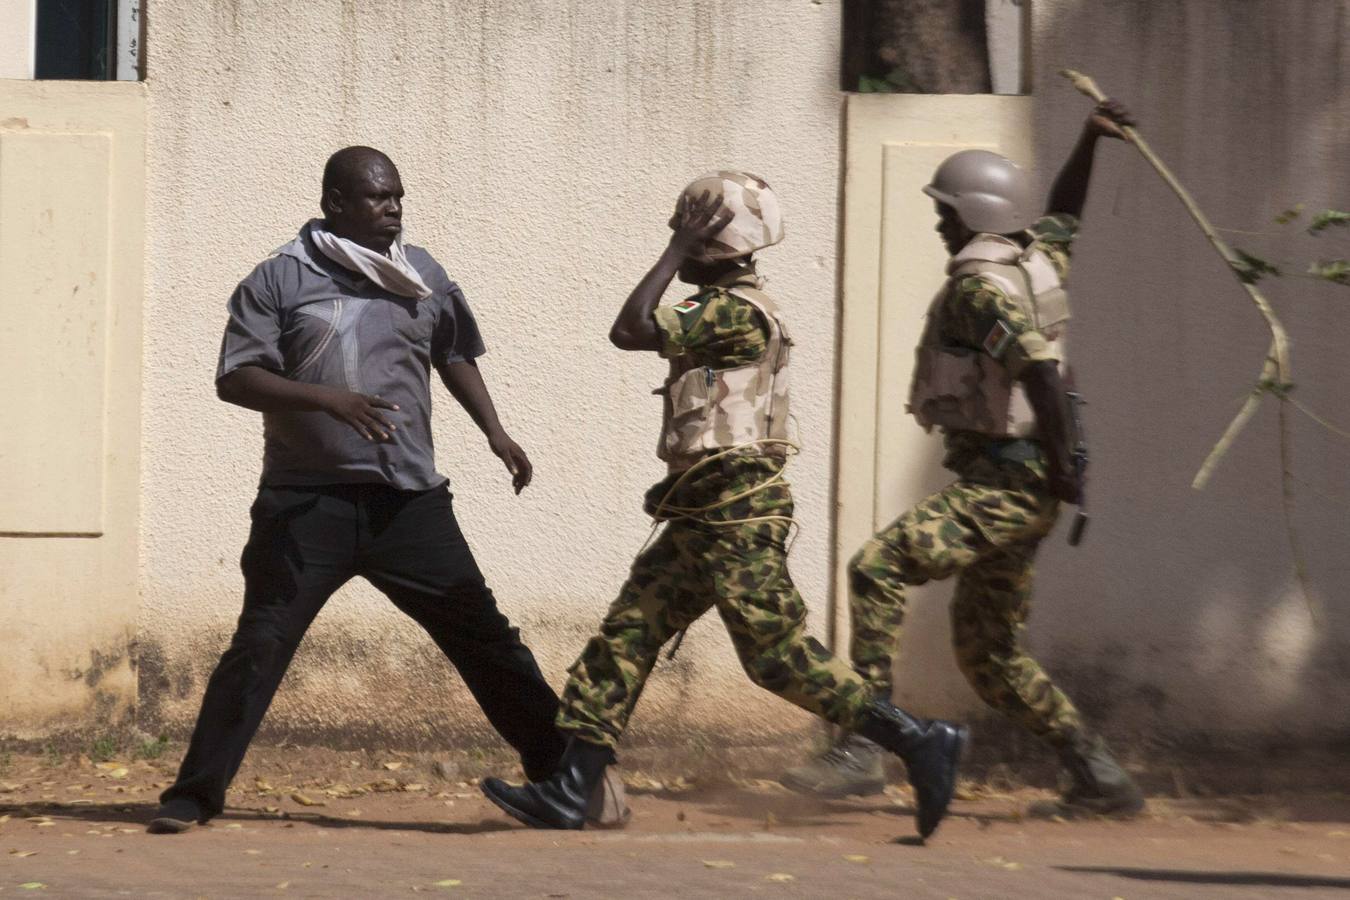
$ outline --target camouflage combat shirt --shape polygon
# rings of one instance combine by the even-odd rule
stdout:
[[[999,288],[978,275],[964,278],[950,287],[948,297],[942,308],[939,337],[943,345],[966,348],[982,353],[990,354],[987,338],[1000,324],[1013,339],[998,342],[995,357],[1015,380],[1032,362],[1059,361],[1028,315]],[[1043,216],[1030,229],[1036,244],[1050,259],[1062,282],[1068,278],[1071,245],[1077,235],[1079,224],[1075,217],[1065,214]],[[1008,440],[966,431],[947,431],[945,438],[946,453],[943,466],[962,475],[977,467],[984,467],[996,446]],[[1028,460],[1000,460],[1001,464],[1031,468],[1038,474],[1044,474],[1044,458],[1039,456]]]
[[[685,356],[692,365],[720,369],[752,364],[766,351],[769,330],[755,306],[729,292],[728,286],[745,272],[741,269],[676,305],[659,307],[653,314],[662,340],[661,357],[669,359]],[[734,454],[698,467],[666,501],[679,507],[703,507],[750,489],[779,473],[785,463],[781,457],[753,454]],[[725,521],[764,515],[792,515],[792,497],[789,485],[783,480],[767,489],[704,514],[708,520]],[[643,508],[654,516],[657,505],[683,473],[672,473],[647,491]]]

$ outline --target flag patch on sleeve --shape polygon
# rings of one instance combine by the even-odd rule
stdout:
[[[1007,323],[1000,319],[995,322],[982,344],[983,349],[993,358],[1000,359],[1004,352],[1015,335]]]
[[[681,301],[673,305],[673,309],[678,313],[686,314],[692,312],[701,306],[700,301],[696,298],[690,298]]]

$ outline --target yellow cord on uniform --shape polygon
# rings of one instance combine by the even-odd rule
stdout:
[[[785,548],[789,551],[800,528],[792,516],[778,515],[755,516],[736,519],[712,519],[706,514],[761,492],[783,481],[787,460],[801,451],[799,445],[786,439],[764,438],[741,443],[701,458],[681,474],[666,491],[651,513],[655,523],[639,554],[647,549],[662,524],[673,521],[691,521],[715,527],[744,525],[773,521],[782,521],[788,524],[790,536]],[[738,454],[748,447],[774,445],[786,448],[784,467],[771,477],[741,492],[700,507],[683,507],[669,504],[670,497],[701,467],[730,455]]]
[[[784,546],[784,553],[789,554],[800,530],[793,516],[768,515],[726,520],[710,519],[706,514],[763,491],[784,480],[784,471],[788,459],[800,452],[800,446],[788,439],[764,438],[741,443],[701,458],[679,476],[667,490],[651,514],[654,520],[652,528],[638,555],[645,552],[663,524],[673,521],[692,521],[716,527],[749,524],[773,521],[787,522],[789,534]],[[785,447],[784,466],[771,477],[744,491],[701,507],[679,507],[668,504],[670,497],[700,467],[748,448],[763,445],[775,445]],[[688,629],[680,629],[666,653],[667,659],[673,659],[683,642]],[[675,515],[666,515],[667,510]]]

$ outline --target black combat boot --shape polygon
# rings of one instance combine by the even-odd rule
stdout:
[[[1075,737],[1068,746],[1056,750],[1069,776],[1069,784],[1062,793],[1058,806],[1060,815],[1071,815],[1084,813],[1120,817],[1131,817],[1144,808],[1144,797],[1136,784],[1115,759],[1100,736],[1088,732]]]
[[[605,770],[615,759],[612,749],[572,737],[555,772],[546,779],[516,788],[497,778],[486,778],[481,786],[486,796],[504,811],[521,822],[533,828],[579,830],[584,827],[589,800],[603,777]]]
[[[872,700],[855,728],[858,733],[900,757],[905,764],[909,780],[914,789],[917,809],[916,822],[920,836],[926,838],[934,832],[945,815],[955,789],[958,766],[968,735],[967,728],[938,720],[921,720],[882,700]]]

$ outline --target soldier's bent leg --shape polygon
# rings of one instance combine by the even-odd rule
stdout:
[[[1020,638],[1028,615],[1032,589],[1034,545],[992,552],[960,574],[951,608],[954,647],[959,667],[980,698],[1057,748],[1067,746],[1084,727],[1079,711],[1021,646]]]
[[[703,560],[706,580],[713,584],[718,612],[725,623],[746,673],[755,683],[834,724],[850,729],[873,696],[866,682],[843,661],[805,632],[806,607],[792,582],[780,536],[764,540],[758,529],[742,528],[724,529],[709,557]]]
[[[706,551],[707,540],[684,525],[669,525],[655,544],[636,559],[629,578],[601,624],[600,632],[590,640],[571,670],[556,723],[570,738],[559,769],[547,779],[516,788],[497,778],[486,779],[481,786],[486,796],[514,818],[534,828],[577,829],[584,827],[588,803],[601,783],[606,766],[613,761],[613,748],[623,731],[662,645],[681,629],[692,623],[711,603],[711,591],[700,591],[693,559]]]
[[[667,526],[655,543],[638,557],[625,584],[600,625],[570,669],[557,722],[560,729],[590,743],[613,748],[626,727],[630,715],[663,644],[694,621],[713,603],[711,591],[700,589],[694,558],[706,551],[707,539],[688,527],[674,524]]]
[[[979,524],[977,498],[990,490],[955,482],[917,504],[864,544],[849,564],[850,620],[852,635],[849,655],[854,666],[880,696],[892,695],[892,673],[906,607],[905,587],[942,579],[975,562],[991,543]]]
[[[874,697],[866,682],[844,662],[804,632],[805,606],[791,581],[781,534],[767,541],[751,527],[722,532],[716,551],[704,560],[706,574],[717,592],[717,605],[746,671],[755,683],[841,727],[853,730],[903,759],[916,796],[916,823],[921,836],[928,837],[944,817],[954,789],[957,767],[966,739],[966,730],[943,722],[918,720],[881,698]]]
[[[849,563],[850,659],[853,667],[867,682],[876,696],[888,699],[893,695],[893,673],[906,607],[906,586],[943,578],[976,559],[983,540],[971,525],[971,517],[956,513],[969,500],[970,490],[957,482],[925,499],[866,542]],[[881,793],[885,783],[881,748],[856,734],[845,734],[838,743],[822,754],[785,772],[780,781],[792,790],[828,797]]]

